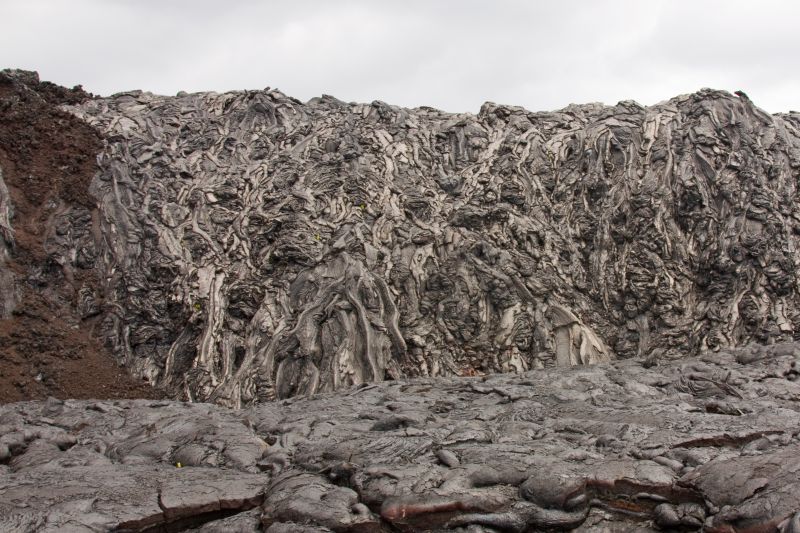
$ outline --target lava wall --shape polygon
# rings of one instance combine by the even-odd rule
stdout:
[[[328,390],[372,381],[422,375],[469,375],[591,363],[629,357],[663,359],[752,342],[769,343],[793,338],[800,325],[796,271],[800,213],[796,204],[800,145],[800,114],[768,115],[743,97],[709,89],[646,108],[631,102],[574,106],[548,113],[486,103],[477,115],[447,113],[429,108],[405,109],[381,103],[347,104],[327,95],[304,104],[275,90],[159,96],[136,91],[88,101],[66,108],[100,132],[106,141],[91,189],[102,215],[92,229],[97,239],[97,259],[105,283],[103,293],[84,295],[102,310],[105,340],[132,371],[189,398],[233,405]],[[80,251],[67,240],[84,222],[77,220],[62,235],[63,262],[80,261]]]

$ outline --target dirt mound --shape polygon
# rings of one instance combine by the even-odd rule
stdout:
[[[96,156],[102,145],[99,135],[85,124],[58,109],[57,105],[77,103],[92,97],[79,87],[68,89],[46,82],[40,82],[36,73],[19,71],[2,71],[0,75],[0,168],[10,197],[13,235],[6,267],[14,276],[17,301],[9,318],[0,320],[0,402],[45,398],[49,396],[77,398],[152,398],[159,395],[149,385],[130,377],[93,335],[95,317],[82,318],[76,309],[79,289],[98,286],[97,274],[91,267],[66,273],[47,253],[47,238],[58,229],[54,222],[59,214],[71,208],[81,208],[90,213],[96,204],[87,191],[96,167]]]

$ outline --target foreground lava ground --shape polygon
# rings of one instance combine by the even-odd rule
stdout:
[[[800,344],[783,344],[767,348],[755,346],[647,368],[634,361],[488,377],[388,381],[336,393],[269,403],[238,411],[212,405],[147,400],[25,402],[0,407],[0,524],[1,531],[197,531],[210,532],[443,531],[478,532],[563,530],[620,532],[677,531],[744,532],[800,532],[800,388],[796,363]]]
[[[0,72],[0,169],[10,197],[13,234],[8,260],[5,266],[14,276],[15,306],[9,317],[0,318],[0,403],[53,397],[66,398],[156,398],[162,396],[145,382],[132,378],[93,334],[97,316],[81,317],[76,311],[77,294],[82,287],[95,287],[99,284],[94,273],[87,270],[67,271],[48,256],[47,239],[54,231],[53,220],[72,205],[94,210],[96,202],[88,193],[89,184],[96,171],[96,156],[102,145],[99,135],[85,124],[59,109],[59,105],[76,103],[90,97],[79,88],[69,90],[46,82],[40,83],[34,74],[23,82]]]

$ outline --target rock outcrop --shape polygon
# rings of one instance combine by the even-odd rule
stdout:
[[[104,282],[102,294],[85,293],[86,307],[102,313],[102,333],[121,361],[136,374],[185,398],[237,406],[401,377],[490,374],[631,358],[668,359],[755,342],[766,344],[793,339],[800,330],[797,272],[800,218],[797,190],[800,149],[800,114],[769,116],[744,97],[708,89],[647,108],[627,101],[612,107],[591,103],[544,114],[488,103],[476,114],[450,114],[428,108],[404,109],[378,102],[350,105],[327,95],[304,104],[275,90],[159,96],[137,91],[87,101],[67,109],[99,131],[106,141],[91,188],[102,214],[94,228],[95,241],[86,240],[85,218],[66,214],[51,249],[62,266],[92,261]]]
[[[770,347],[750,346],[647,367],[632,359],[569,369],[548,369],[482,377],[421,378],[366,384],[351,390],[267,403],[236,411],[213,405],[146,400],[26,402],[0,406],[0,530],[10,533],[42,531],[362,532],[419,531],[487,532],[565,529],[589,532],[704,531],[711,532],[800,531],[800,423],[799,344],[781,344]]]

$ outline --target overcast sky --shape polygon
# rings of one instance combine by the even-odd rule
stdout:
[[[303,100],[325,93],[347,101],[381,101],[406,106],[428,105],[450,111],[477,111],[485,100],[521,106],[534,110],[558,109],[570,103],[601,102],[611,104],[630,98],[647,105],[705,87],[746,91],[754,102],[771,113],[800,108],[800,2],[755,0],[683,1],[522,0],[384,1],[285,0],[281,1],[139,0],[0,0],[0,66],[38,70],[42,78],[69,86],[81,84],[89,91],[105,95],[136,88],[164,94],[185,91],[275,88]]]

